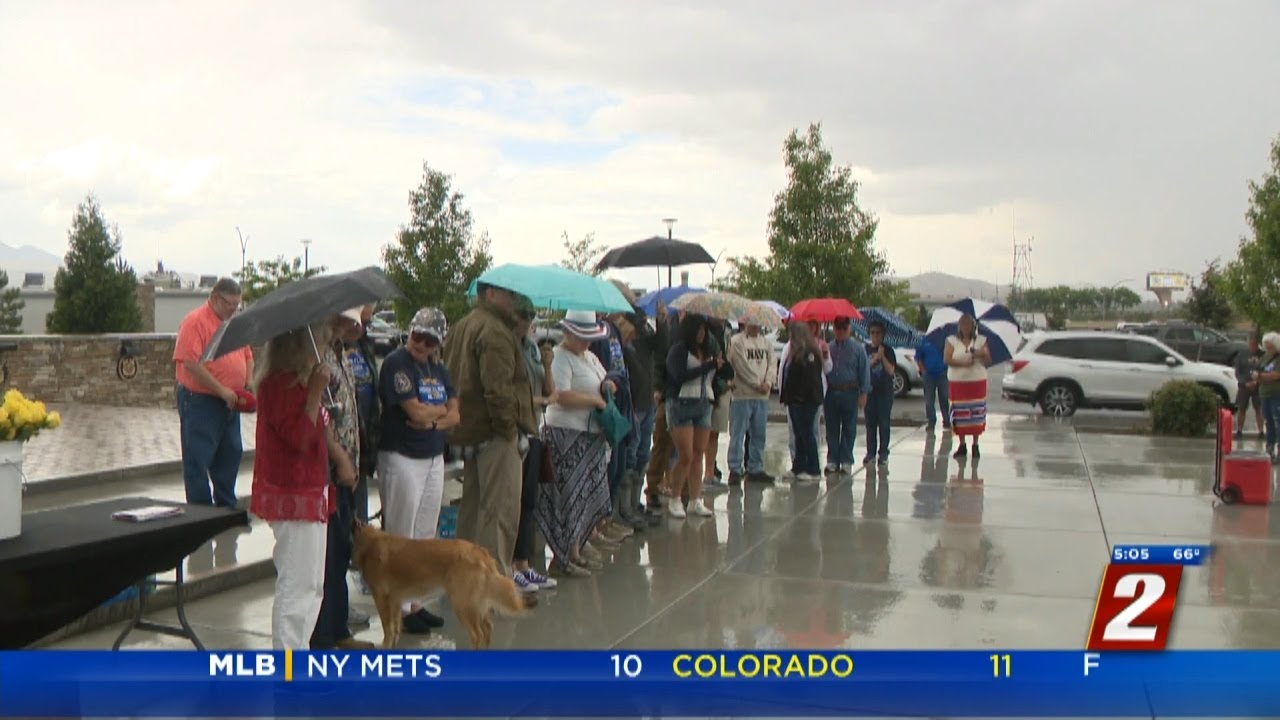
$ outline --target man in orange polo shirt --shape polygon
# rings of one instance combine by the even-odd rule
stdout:
[[[178,384],[177,397],[181,428],[181,442],[187,503],[232,507],[236,505],[235,486],[241,463],[243,450],[236,391],[247,388],[253,375],[254,362],[251,349],[246,347],[209,362],[199,361],[203,352],[222,322],[232,317],[239,308],[242,292],[238,283],[230,278],[221,278],[213,287],[208,302],[188,314],[180,324],[173,356]]]

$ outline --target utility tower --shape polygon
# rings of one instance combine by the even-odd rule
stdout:
[[[1028,238],[1026,242],[1020,244],[1015,238],[1014,242],[1013,279],[1011,291],[1011,295],[1016,296],[1033,287],[1031,264],[1032,242],[1035,238]]]

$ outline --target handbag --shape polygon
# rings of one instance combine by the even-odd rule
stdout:
[[[629,434],[631,430],[631,423],[619,410],[613,398],[613,393],[605,392],[606,408],[594,410],[593,416],[600,426],[605,437],[611,447],[616,448]]]

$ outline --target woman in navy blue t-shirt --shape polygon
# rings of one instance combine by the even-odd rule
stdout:
[[[410,538],[427,539],[435,537],[443,493],[445,433],[459,422],[459,402],[445,366],[440,357],[440,350],[447,333],[447,322],[443,313],[434,308],[424,308],[414,315],[406,344],[388,355],[383,362],[379,380],[382,417],[378,464],[383,514],[386,532]],[[404,604],[404,627],[405,632],[422,634],[443,625],[443,619],[422,608],[420,600]]]

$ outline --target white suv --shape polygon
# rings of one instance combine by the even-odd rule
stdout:
[[[1010,371],[1003,377],[1002,394],[1006,399],[1039,405],[1046,415],[1071,416],[1080,408],[1142,409],[1152,392],[1171,380],[1192,380],[1213,390],[1225,405],[1235,395],[1236,381],[1233,370],[1220,365],[1190,361],[1154,338],[1134,334],[1086,331],[1039,333],[1028,336],[1013,359]]]

